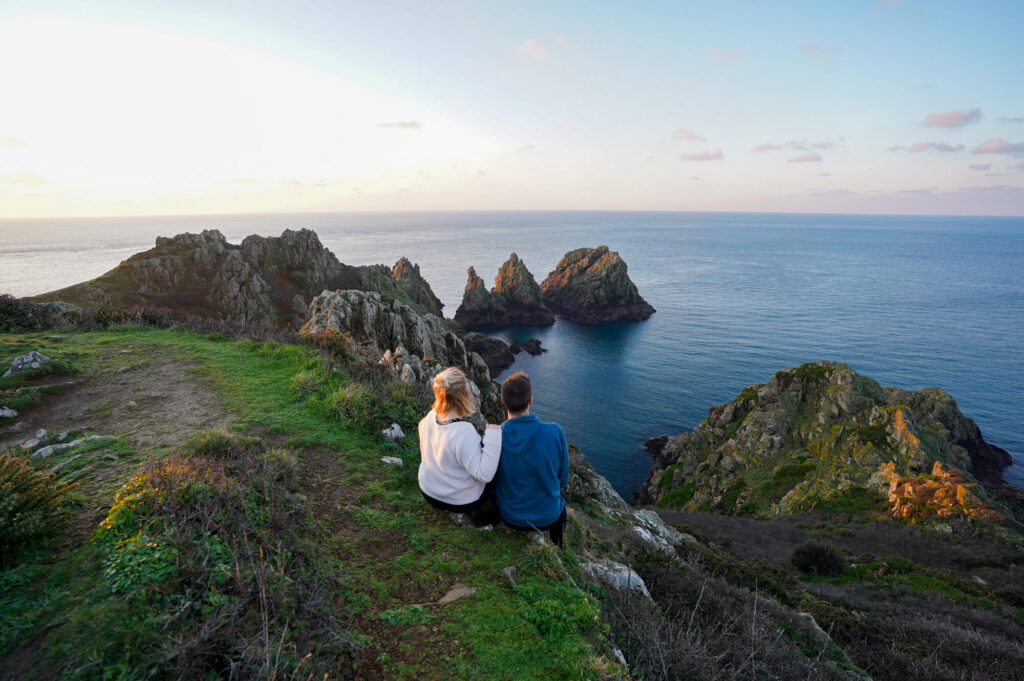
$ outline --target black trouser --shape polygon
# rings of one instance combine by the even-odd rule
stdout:
[[[476,509],[483,505],[486,500],[486,493],[476,500],[467,504],[459,505],[450,504],[433,498],[421,490],[421,493],[426,501],[432,506],[437,509],[456,513],[467,513]]]
[[[563,546],[563,537],[567,519],[566,509],[564,507],[557,520],[552,523],[541,526],[519,526],[506,522],[512,529],[523,531],[549,531],[552,542],[560,548]]]

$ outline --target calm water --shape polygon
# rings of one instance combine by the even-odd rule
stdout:
[[[620,252],[643,296],[659,311],[647,321],[591,328],[561,321],[548,328],[512,328],[495,333],[510,339],[540,338],[549,352],[537,358],[522,354],[513,368],[529,371],[535,385],[535,414],[564,425],[570,441],[581,446],[589,460],[626,496],[643,481],[651,464],[641,445],[646,438],[689,430],[705,416],[709,406],[732,399],[746,384],[766,381],[775,371],[804,361],[839,360],[883,383],[913,389],[937,384],[952,393],[964,413],[977,421],[986,439],[1011,451],[1016,462],[1003,475],[1024,486],[1024,219],[754,214],[518,212],[505,213],[341,214],[0,221],[0,290],[22,295],[41,293],[97,276],[133,253],[151,246],[156,236],[216,227],[234,242],[251,233],[273,235],[286,228],[311,227],[345,264],[392,263],[404,254],[419,264],[451,317],[459,303],[469,264],[489,282],[511,251],[517,252],[540,282],[567,249],[605,244]]]

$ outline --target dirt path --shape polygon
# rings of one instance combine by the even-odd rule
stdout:
[[[160,449],[180,441],[182,434],[223,424],[230,420],[215,391],[194,374],[195,362],[137,346],[125,351],[120,345],[111,345],[89,360],[89,366],[80,374],[64,377],[45,377],[35,381],[33,385],[69,384],[58,394],[45,394],[40,404],[0,427],[0,450],[20,444],[39,428],[52,433],[74,430],[123,437],[135,450]]]

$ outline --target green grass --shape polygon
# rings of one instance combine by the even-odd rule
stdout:
[[[111,355],[127,349],[131,354],[186,359],[198,379],[212,386],[235,418],[227,432],[185,437],[177,449],[229,465],[259,438],[298,449],[294,473],[312,528],[304,540],[316,561],[345,575],[327,606],[350,627],[361,648],[359,667],[398,678],[438,677],[437,647],[451,657],[442,677],[457,679],[505,678],[512,679],[612,678],[619,675],[607,649],[594,597],[577,590],[569,579],[580,560],[571,535],[563,552],[533,545],[524,534],[488,533],[453,526],[447,516],[423,504],[416,479],[418,447],[413,436],[401,445],[385,441],[378,431],[395,420],[410,434],[427,407],[407,385],[381,379],[373,370],[329,369],[311,347],[229,340],[166,330],[135,329],[126,331],[67,335],[60,348],[77,353],[83,374],[111,365]],[[154,525],[144,533],[119,535],[115,544],[100,540],[58,553],[44,553],[0,575],[0,584],[9,585],[0,601],[0,654],[44,635],[37,664],[49,669],[61,659],[90,664],[103,657],[83,678],[130,678],[145,671],[157,641],[151,626],[162,621],[163,606],[149,596],[125,599],[124,593],[160,594],[182,577],[183,551],[164,541]],[[134,451],[121,441],[106,446],[123,454],[118,485],[147,462],[163,460],[164,451]],[[476,597],[439,607],[431,603],[456,581],[477,588]],[[228,539],[202,539],[214,574]],[[344,490],[338,505],[312,512],[313,496]],[[0,339],[0,350],[10,353],[10,345],[37,347],[38,336]],[[517,566],[519,587],[514,589],[500,574],[505,565]],[[262,516],[257,487],[247,520],[258,525]],[[400,456],[404,467],[382,466],[381,455]],[[82,499],[83,505],[110,505],[111,497]],[[216,607],[216,595],[203,597],[207,607]],[[105,480],[100,492],[109,494],[111,481]],[[84,475],[73,463],[67,473]],[[383,627],[392,632],[384,636],[372,633]],[[108,642],[93,648],[88,639]]]

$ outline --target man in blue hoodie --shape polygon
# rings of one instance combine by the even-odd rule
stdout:
[[[561,488],[568,484],[569,464],[567,441],[563,429],[558,424],[542,422],[529,413],[532,402],[532,387],[528,375],[521,371],[505,379],[501,386],[501,400],[508,413],[508,418],[502,426],[502,441],[501,454],[495,480],[495,489],[498,508],[504,522],[516,530],[549,530],[552,542],[561,548],[566,520],[565,502],[561,495]]]

